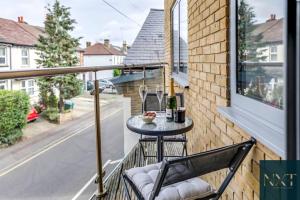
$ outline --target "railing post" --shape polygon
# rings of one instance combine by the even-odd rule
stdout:
[[[143,66],[143,85],[145,85],[145,81],[146,75],[145,66]]]
[[[99,84],[99,80],[97,80],[97,72],[95,72],[95,76],[94,85],[95,86],[94,91],[94,100],[95,120],[96,140],[96,146],[97,166],[97,178],[98,190],[96,196],[97,199],[100,199],[105,196],[106,192],[103,182],[102,161],[101,142],[101,132],[100,113],[100,103]]]

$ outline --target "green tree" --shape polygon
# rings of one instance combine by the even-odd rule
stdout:
[[[46,16],[45,25],[45,30],[46,34],[39,37],[39,41],[37,47],[39,58],[37,61],[38,64],[45,68],[68,67],[76,65],[79,61],[76,55],[76,49],[79,45],[79,40],[82,38],[75,38],[71,36],[70,32],[74,30],[74,24],[77,22],[71,18],[70,8],[62,5],[56,0],[52,6],[48,5],[46,8],[48,12]],[[40,96],[42,101],[47,104],[47,100],[50,95],[54,94],[54,88],[58,89],[59,93],[59,111],[62,112],[63,111],[64,99],[68,99],[80,94],[82,84],[80,80],[77,78],[77,74],[69,74],[64,76],[56,77],[43,77],[38,80],[38,84],[41,90]]]
[[[263,46],[264,44],[261,42],[262,36],[263,38],[262,34],[253,34],[253,32],[256,27],[255,22],[256,22],[255,17],[256,17],[252,7],[244,0],[240,0],[239,2],[238,13],[238,23],[237,27],[238,35],[237,39],[238,45],[238,54],[239,64],[240,62],[249,61],[256,62],[262,60],[262,61],[266,58],[262,56],[263,52],[262,50],[258,51],[258,48]]]

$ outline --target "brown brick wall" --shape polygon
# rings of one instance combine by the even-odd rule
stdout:
[[[120,84],[115,84],[117,90],[119,94],[123,94],[124,97],[128,97],[131,98],[131,113],[132,115],[136,115],[141,114],[142,110],[142,104],[141,99],[139,95],[139,86],[143,84],[143,80],[138,80],[136,81],[132,81]],[[147,86],[148,90],[148,92],[156,92],[156,86],[158,85],[162,85],[164,84],[163,75],[163,70],[161,69],[157,69],[159,70],[147,71],[146,74],[145,85]]]
[[[214,148],[237,143],[250,138],[250,136],[235,124],[228,120],[217,112],[217,106],[230,106],[230,96],[229,92],[230,88],[229,55],[229,0],[188,0],[189,32],[189,74],[188,79],[190,88],[185,90],[186,107],[188,115],[193,118],[195,126],[192,131],[188,133],[189,143],[189,153],[194,153],[208,150]],[[235,199],[239,200],[254,199],[259,199],[259,161],[266,159],[280,159],[280,157],[258,142],[247,157],[223,195],[222,199]],[[170,11],[173,4],[174,0],[165,0],[165,28],[166,58],[168,63],[171,63],[171,52],[172,46],[171,41]],[[218,188],[225,175],[225,171],[208,174],[205,179]],[[167,70],[167,78],[170,78],[170,65]]]

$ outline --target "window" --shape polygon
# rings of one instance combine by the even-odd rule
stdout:
[[[173,7],[172,12],[172,34],[173,38],[172,42],[173,50],[173,58],[172,63],[173,67],[172,72],[173,70],[173,75],[178,76],[182,78],[187,79],[188,63],[188,15],[187,0],[178,0]]]
[[[286,48],[285,35],[285,0],[276,0],[276,4],[273,0],[256,1],[258,0],[235,0],[231,2],[230,21],[236,23],[231,23],[230,46],[230,61],[231,73],[230,77],[231,85],[231,107],[223,108],[219,108],[220,113],[224,115],[278,154],[283,157],[285,156],[284,114],[284,80],[285,64],[284,60]],[[268,7],[268,12],[264,9]]]
[[[271,46],[270,49],[270,61],[274,62],[278,61],[277,54],[277,46]]]
[[[28,95],[34,95],[34,80],[25,80],[21,81],[21,90],[25,92],[27,92]]]
[[[21,51],[22,57],[22,65],[24,66],[28,66],[29,64],[29,50],[27,49],[22,49],[22,53]]]
[[[6,88],[6,81],[0,81],[0,90],[5,90]]]
[[[0,65],[6,65],[7,64],[6,57],[6,48],[4,47],[0,47]]]

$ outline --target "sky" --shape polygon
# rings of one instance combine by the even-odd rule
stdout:
[[[130,17],[133,21],[130,20],[121,15],[103,2],[103,0],[60,0],[61,3],[66,6],[71,8],[71,17],[77,21],[72,35],[76,37],[84,37],[81,41],[82,47],[85,47],[86,41],[89,41],[93,43],[102,41],[107,38],[110,39],[111,43],[115,45],[122,46],[123,41],[127,41],[128,44],[132,44],[141,27],[138,25],[142,25],[148,14],[151,8],[163,9],[163,4],[164,0],[105,0],[109,3]],[[43,26],[43,22],[45,18],[46,12],[45,6],[50,3],[53,4],[54,0],[0,0],[0,7],[6,9],[1,9],[0,17],[9,19],[16,20],[18,16],[23,16],[25,21],[30,24],[33,25]]]
[[[246,1],[253,9],[255,13],[256,17],[256,22],[258,23],[262,23],[266,21],[266,19],[269,19],[271,14],[276,14],[276,18],[278,19],[283,17],[284,15],[284,0],[246,0]]]

